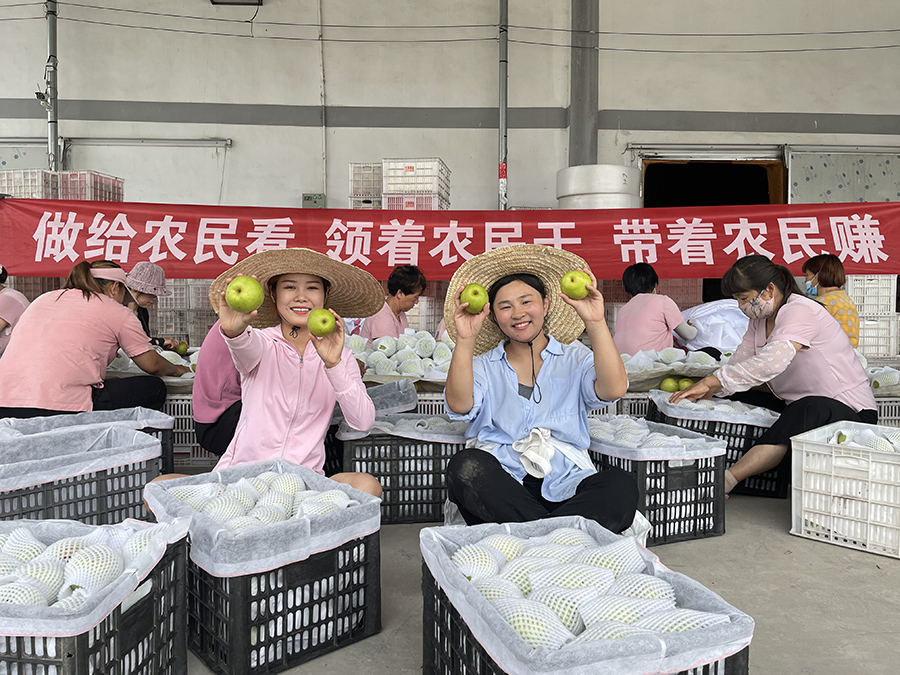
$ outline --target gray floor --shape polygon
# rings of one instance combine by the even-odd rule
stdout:
[[[808,674],[823,675],[896,675],[900,670],[900,561],[790,535],[791,501],[735,496],[726,503],[726,535],[653,548],[664,564],[697,580],[755,619],[756,629],[750,652],[750,672],[754,675]],[[391,675],[421,673],[422,600],[420,595],[421,565],[417,535],[424,525],[386,525],[381,532],[382,564],[383,632],[286,672],[298,674],[340,674]],[[191,675],[206,675],[210,671],[191,653],[188,664]]]

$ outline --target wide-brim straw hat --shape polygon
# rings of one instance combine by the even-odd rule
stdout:
[[[385,299],[382,285],[368,272],[352,265],[341,262],[321,253],[305,248],[289,248],[262,251],[251,255],[236,264],[213,281],[209,291],[209,300],[214,310],[218,313],[219,300],[227,285],[226,279],[232,279],[240,275],[255,276],[266,292],[264,301],[251,325],[258,328],[273,326],[282,322],[268,291],[268,283],[271,278],[284,274],[295,273],[311,274],[325,279],[331,283],[325,301],[325,307],[332,309],[342,317],[351,318],[368,317],[378,312],[384,305]]]
[[[498,280],[510,274],[525,273],[537,276],[544,284],[549,302],[549,308],[543,331],[562,343],[568,344],[575,340],[585,329],[584,323],[574,309],[559,297],[561,279],[569,271],[589,268],[587,264],[581,257],[564,250],[538,244],[515,244],[496,249],[474,256],[462,264],[453,275],[445,298],[444,319],[449,336],[456,342],[457,332],[454,319],[455,299],[461,288],[471,283],[478,283],[488,290]],[[488,318],[484,323],[475,343],[475,354],[481,354],[491,350],[506,337],[492,319]]]

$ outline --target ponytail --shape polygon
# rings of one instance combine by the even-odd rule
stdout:
[[[762,292],[772,282],[783,296],[785,301],[794,293],[801,293],[791,272],[786,267],[772,263],[770,259],[761,255],[750,255],[737,260],[722,278],[721,289],[724,296],[730,297],[740,293],[751,291]]]
[[[121,268],[118,264],[104,259],[93,263],[83,261],[75,265],[70,272],[66,280],[63,288],[67,290],[71,289],[80,290],[88,302],[93,296],[105,295],[106,288],[110,285],[118,282],[96,278],[91,273],[91,269],[98,269]]]
[[[2,265],[0,265],[0,284],[5,284],[8,278],[8,272],[6,268]]]

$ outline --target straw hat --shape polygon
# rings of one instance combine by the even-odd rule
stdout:
[[[158,265],[151,262],[142,261],[137,263],[127,275],[125,285],[130,289],[138,292],[156,296],[168,296],[173,294],[168,288],[167,290],[164,270]]]
[[[268,282],[273,277],[290,273],[304,273],[322,277],[331,283],[324,306],[332,309],[342,317],[368,317],[379,311],[384,304],[384,292],[382,286],[369,272],[334,259],[328,256],[306,248],[289,248],[262,251],[249,256],[216,278],[211,284],[208,297],[214,310],[218,311],[219,300],[227,285],[226,279],[232,279],[241,275],[254,276],[266,290],[265,298],[252,325],[261,328],[279,324],[281,320],[274,304],[268,293]]]
[[[451,339],[457,340],[457,333],[454,318],[456,296],[461,288],[470,283],[478,283],[489,290],[494,282],[509,274],[528,273],[537,276],[544,283],[549,301],[549,309],[543,330],[562,343],[569,344],[585,330],[584,323],[572,307],[559,298],[561,278],[569,271],[588,268],[587,263],[580,257],[567,251],[539,244],[515,244],[492,250],[473,257],[462,264],[453,275],[445,298],[444,321]],[[482,354],[492,349],[505,337],[494,321],[489,318],[484,323],[476,340],[475,354]]]

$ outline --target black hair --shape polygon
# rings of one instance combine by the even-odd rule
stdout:
[[[786,267],[772,263],[770,259],[762,255],[750,255],[739,259],[734,264],[725,274],[722,279],[721,286],[722,293],[727,297],[753,290],[761,293],[772,282],[781,293],[785,302],[792,293],[801,293],[791,272]]]
[[[4,266],[0,265],[0,284],[5,284],[8,278],[8,272],[6,268]]]
[[[653,267],[649,263],[640,262],[632,265],[626,268],[623,274],[622,279],[625,290],[632,296],[644,293],[652,293],[659,282],[659,278]]]
[[[402,291],[405,295],[411,295],[417,293],[424,293],[427,286],[427,279],[418,267],[411,265],[401,265],[394,268],[388,279],[388,291],[391,296],[396,296],[398,292]]]
[[[517,273],[504,276],[493,283],[488,291],[489,303],[493,312],[493,305],[497,294],[502,287],[514,281],[520,281],[528,285],[538,291],[541,296],[542,300],[546,298],[547,294],[545,286],[541,279],[534,275],[526,273]]]

